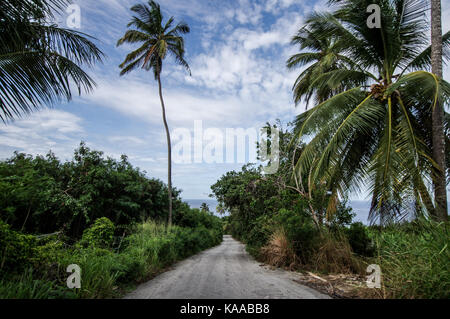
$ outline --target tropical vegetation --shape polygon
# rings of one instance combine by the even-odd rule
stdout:
[[[147,280],[172,263],[220,243],[222,239],[222,224],[219,218],[208,212],[191,208],[179,198],[180,191],[174,188],[174,225],[167,227],[167,186],[159,180],[148,178],[145,174],[130,164],[125,155],[119,160],[104,158],[102,152],[90,150],[83,142],[75,152],[73,161],[62,163],[51,152],[44,157],[16,153],[12,158],[0,163],[0,186],[2,195],[0,202],[0,298],[105,298],[118,297],[138,283]],[[67,288],[66,281],[69,275],[65,269],[72,264],[76,264],[82,268],[82,288],[73,290]]]
[[[228,172],[211,187],[223,210],[231,212],[224,222],[224,231],[247,244],[247,250],[258,259],[274,266],[327,275],[335,273],[365,275],[367,265],[378,264],[383,272],[382,289],[361,293],[366,296],[382,298],[448,298],[450,289],[448,263],[450,252],[448,248],[449,230],[447,201],[438,188],[449,184],[450,114],[444,111],[450,99],[450,84],[442,78],[442,66],[436,60],[447,62],[450,57],[450,31],[438,38],[440,18],[433,17],[433,40],[430,46],[427,12],[430,8],[428,1],[390,0],[369,1],[361,0],[330,0],[333,12],[313,12],[291,41],[300,51],[286,61],[290,70],[302,69],[292,88],[295,103],[306,105],[307,109],[284,129],[279,122],[267,128],[280,130],[280,170],[274,175],[264,175],[262,166],[246,165],[239,171]],[[355,215],[347,203],[347,197],[367,188],[372,197],[368,226],[354,220]],[[375,3],[380,7],[381,28],[368,27],[366,7]],[[433,3],[433,15],[440,14],[440,4]],[[436,121],[436,115],[442,111],[442,122]],[[270,138],[259,147],[272,142]]]
[[[450,96],[450,84],[441,77],[429,72],[431,67],[431,50],[428,39],[428,26],[425,13],[427,2],[400,0],[381,0],[376,2],[381,8],[381,29],[369,28],[366,23],[367,15],[364,9],[374,1],[353,0],[349,1],[336,1],[337,7],[333,13],[312,13],[292,41],[303,51],[291,57],[287,63],[289,68],[299,67],[311,64],[299,76],[294,86],[294,95],[296,102],[313,99],[317,105],[296,118],[294,144],[306,138],[310,140],[296,161],[295,175],[310,174],[312,179],[324,183],[332,194],[328,203],[329,214],[333,214],[338,198],[367,186],[372,196],[371,219],[387,223],[402,219],[405,215],[430,216],[437,220],[447,220],[447,213],[438,209],[428,186],[434,181],[438,171],[445,171],[445,165],[439,166],[433,157],[432,113],[435,108],[448,104]],[[450,57],[450,31],[442,37],[445,61]],[[449,126],[449,114],[445,113],[445,128]],[[446,129],[447,154],[449,149],[449,133]]]
[[[223,221],[224,232],[245,243],[248,252],[258,260],[277,267],[281,267],[306,273],[311,272],[323,276],[336,274],[351,277],[360,277],[364,284],[368,265],[375,264],[380,266],[383,280],[381,289],[371,289],[355,286],[350,289],[352,296],[376,298],[448,298],[450,290],[448,264],[450,253],[448,248],[449,224],[442,222],[438,223],[423,217],[405,220],[400,223],[368,226],[355,219],[356,214],[348,204],[345,198],[338,201],[333,214],[329,216],[327,206],[331,194],[325,190],[327,185],[313,184],[309,176],[304,176],[302,180],[292,178],[292,172],[295,165],[292,161],[293,152],[289,143],[295,135],[292,129],[281,129],[280,134],[280,170],[274,175],[265,175],[262,166],[246,165],[239,171],[231,171],[222,176],[211,188],[214,196],[218,199],[221,209],[230,213]],[[312,185],[310,193],[303,193],[297,185]],[[296,154],[301,153],[303,145],[297,149]],[[280,129],[279,124],[270,126]]]
[[[218,211],[230,213],[222,219],[213,215],[206,204],[195,210],[181,200],[181,191],[172,185],[171,141],[162,89],[163,62],[168,55],[190,73],[186,60],[183,36],[191,31],[184,22],[176,24],[173,17],[164,21],[161,7],[154,0],[131,7],[133,16],[117,46],[126,44],[139,46],[125,57],[120,75],[125,75],[140,68],[152,72],[157,82],[168,148],[168,183],[148,177],[148,173],[133,166],[124,154],[119,160],[107,157],[82,142],[70,161],[62,162],[51,152],[42,157],[17,152],[10,158],[0,162],[0,298],[104,298],[119,297],[139,283],[151,278],[174,262],[219,244],[224,232],[243,242],[254,257],[273,266],[306,272],[366,275],[366,265],[377,264],[382,268],[382,290],[372,290],[371,298],[450,298],[449,227],[446,188],[450,182],[450,114],[446,111],[450,98],[450,83],[443,79],[442,64],[450,60],[450,31],[442,36],[440,0],[329,0],[331,11],[311,13],[291,41],[299,51],[287,60],[287,69],[301,70],[293,86],[293,100],[299,105],[306,105],[307,110],[286,126],[267,123],[268,139],[258,145],[260,160],[268,160],[262,154],[273,141],[271,131],[279,130],[279,154],[268,161],[279,160],[279,171],[267,175],[261,165],[247,164],[241,170],[226,173],[210,189],[219,202]],[[34,110],[72,99],[73,87],[79,94],[91,91],[96,84],[84,69],[102,61],[103,54],[89,35],[59,27],[49,20],[66,6],[69,0],[2,0],[0,6],[0,117],[5,123]],[[369,226],[355,220],[355,214],[348,204],[349,196],[367,189],[371,195]],[[78,264],[83,272],[81,289],[67,289],[67,266]],[[380,8],[381,27],[367,25],[367,7],[373,3]],[[431,26],[427,13],[431,9]]]

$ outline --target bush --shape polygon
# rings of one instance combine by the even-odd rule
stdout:
[[[96,220],[89,228],[84,231],[81,241],[80,240],[80,245],[87,247],[87,246],[91,246],[105,248],[112,246],[115,228],[114,224],[106,217],[103,217]]]
[[[270,239],[267,245],[261,248],[261,255],[264,261],[273,266],[278,267],[284,266],[286,265],[292,267],[297,263],[297,257],[293,249],[292,244],[287,237],[284,229],[280,228],[275,231],[270,237]]]
[[[0,298],[13,298],[17,296],[24,298],[64,298],[68,297],[87,298],[111,298],[120,295],[119,287],[141,282],[150,278],[172,263],[220,243],[222,239],[222,224],[214,222],[214,228],[209,229],[203,226],[195,228],[185,228],[177,226],[168,227],[152,222],[136,225],[134,233],[125,238],[119,252],[113,252],[110,247],[113,229],[111,222],[105,219],[99,219],[85,233],[81,241],[85,243],[92,242],[96,244],[79,244],[69,247],[56,238],[42,241],[42,245],[34,246],[28,250],[28,255],[22,250],[16,249],[20,258],[5,260],[37,265],[36,271],[21,276],[6,274],[0,282]],[[81,269],[82,289],[70,290],[66,287],[67,276],[66,269],[69,264],[78,264]],[[12,231],[3,223],[2,234],[22,235]]]
[[[247,245],[247,249],[249,253],[258,258],[260,252],[260,248],[267,244],[273,232],[274,228],[273,222],[271,218],[267,215],[262,215],[255,220],[251,225],[250,229],[244,237],[244,240]]]
[[[351,247],[347,239],[343,234],[325,231],[321,235],[317,247],[314,251],[308,265],[307,266],[312,268],[316,271],[327,273],[350,273],[365,274],[364,269],[363,262],[354,255]]]
[[[36,240],[34,236],[21,234],[21,233],[11,230],[9,225],[6,224],[0,220],[0,271],[5,272],[13,271],[14,272],[18,272],[29,266],[34,255],[34,249],[36,245]]]
[[[33,279],[33,273],[31,270],[27,270],[23,275],[7,280],[0,280],[0,299],[62,299],[60,298],[68,299],[72,299],[76,297],[73,291],[70,291],[59,286],[57,282],[40,280]]]
[[[287,237],[292,244],[295,252],[303,264],[308,264],[310,261],[312,256],[320,241],[320,234],[317,228],[314,224],[311,217],[305,213],[300,211],[295,212],[287,209],[281,209],[277,215],[273,218],[276,223],[285,230]]]
[[[203,226],[209,229],[214,228],[222,227],[221,219],[209,212],[197,209],[193,209],[186,207],[175,213],[174,216],[173,223],[178,226],[183,227],[191,228],[195,228]]]
[[[353,251],[355,253],[361,256],[371,257],[374,253],[374,246],[371,239],[370,239],[367,227],[360,222],[351,224],[350,228],[346,229],[346,235]]]
[[[150,218],[160,222],[168,220],[168,188],[162,181],[146,177],[145,173],[138,168],[132,166],[125,154],[118,160],[106,158],[102,152],[90,149],[82,142],[79,148],[75,150],[73,160],[63,163],[51,151],[45,156],[34,156],[18,153],[8,160],[0,161],[0,203],[1,219],[10,225],[13,230],[34,234],[47,234],[63,230],[74,241],[79,240],[87,226],[97,219],[103,217],[109,218],[117,227],[124,228],[133,223],[139,223]],[[180,191],[173,187],[173,206],[174,214],[188,206],[180,200]]]

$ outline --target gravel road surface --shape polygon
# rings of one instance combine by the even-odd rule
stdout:
[[[134,291],[125,296],[126,299],[249,299],[329,299],[330,297],[308,287],[299,284],[293,281],[298,277],[295,273],[277,269],[272,271],[267,267],[263,267],[246,252],[243,244],[226,235],[221,245],[207,250],[176,264],[168,271],[141,285]]]

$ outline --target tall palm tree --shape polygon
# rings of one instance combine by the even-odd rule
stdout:
[[[441,103],[435,105],[432,116],[433,149],[433,158],[439,167],[434,171],[433,180],[436,206],[434,215],[435,219],[445,221],[448,217],[446,182],[446,173],[444,125],[444,107]],[[442,78],[443,74],[442,69],[442,34],[441,11],[441,0],[431,0],[431,55],[432,71],[437,77]]]
[[[91,77],[82,69],[83,65],[91,66],[95,63],[101,61],[103,54],[90,39],[88,35],[59,27],[46,21],[46,17],[51,17],[65,8],[69,1],[65,0],[1,0],[0,5],[0,118],[5,122],[44,106],[50,106],[56,102],[71,99],[72,93],[71,84],[75,85],[79,94],[83,90],[88,93],[95,84]]]
[[[148,5],[140,4],[134,6],[130,9],[136,14],[128,25],[128,28],[133,27],[118,41],[117,46],[127,43],[133,44],[138,43],[140,47],[126,56],[125,60],[119,67],[123,69],[120,74],[124,75],[140,67],[146,71],[153,70],[154,76],[158,83],[160,100],[162,109],[163,121],[166,133],[168,149],[168,181],[169,213],[168,224],[171,225],[172,221],[172,185],[171,172],[172,168],[171,161],[171,141],[162,90],[161,77],[163,62],[168,54],[172,55],[177,63],[186,68],[190,74],[190,67],[183,57],[185,52],[183,34],[189,33],[190,29],[186,23],[179,23],[173,27],[174,20],[173,16],[164,23],[160,5],[154,1],[149,1]]]
[[[432,157],[431,110],[438,103],[445,104],[450,98],[450,84],[428,71],[431,65],[431,48],[427,47],[425,5],[421,0],[332,0],[338,7],[333,13],[313,13],[305,23],[317,39],[334,39],[334,46],[342,48],[337,59],[336,68],[317,75],[311,80],[315,87],[328,88],[331,96],[297,118],[296,123],[297,139],[309,139],[296,165],[297,172],[312,172],[313,179],[326,183],[332,194],[330,200],[368,186],[373,195],[370,216],[372,221],[378,220],[383,223],[402,217],[411,212],[434,214],[433,201],[427,187],[431,182],[431,173],[437,166]],[[366,8],[374,2],[381,7],[382,29],[372,29],[367,26]],[[449,32],[443,38],[445,45],[444,56],[446,60],[450,55]],[[349,77],[358,80],[358,85],[350,86],[346,82]],[[310,93],[314,86],[309,86],[305,94]],[[311,49],[307,42],[301,42]]]

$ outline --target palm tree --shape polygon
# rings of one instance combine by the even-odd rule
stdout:
[[[173,16],[164,23],[160,6],[154,1],[149,1],[147,5],[139,4],[132,7],[131,10],[136,14],[128,25],[128,28],[133,27],[133,29],[128,30],[122,38],[118,40],[117,47],[127,42],[132,44],[139,43],[140,47],[126,56],[125,60],[120,66],[122,76],[140,67],[146,71],[153,70],[154,76],[158,83],[160,100],[162,109],[163,121],[166,133],[168,148],[168,171],[169,213],[168,224],[171,225],[172,221],[172,185],[171,172],[172,168],[171,163],[171,141],[170,134],[166,117],[166,111],[162,92],[161,77],[163,62],[168,53],[172,55],[177,63],[186,68],[190,72],[189,64],[184,60],[184,40],[182,35],[191,32],[187,24],[181,23],[173,26],[174,20]]]
[[[427,47],[425,11],[427,7],[421,0],[331,0],[338,8],[332,13],[313,13],[305,23],[314,36],[321,41],[332,39],[331,46],[338,48],[333,68],[314,75],[307,89],[301,92],[307,96],[316,88],[325,88],[332,94],[313,108],[302,114],[296,120],[296,139],[310,139],[296,163],[296,172],[311,172],[314,180],[325,183],[332,193],[331,200],[368,186],[373,195],[370,216],[372,222],[378,218],[382,224],[400,218],[411,212],[434,214],[434,206],[427,185],[431,184],[431,176],[437,165],[432,158],[431,109],[438,103],[444,104],[450,99],[450,84],[428,71],[431,65],[431,48]],[[366,23],[367,15],[365,9],[374,2],[381,7],[382,29],[370,29]],[[450,55],[449,32],[443,38],[445,45],[444,56],[446,60]],[[301,45],[315,52],[321,52],[304,40],[300,40]],[[356,85],[350,85],[352,79]]]
[[[1,0],[0,5],[0,118],[5,122],[44,106],[50,106],[63,100],[70,100],[72,96],[71,84],[75,85],[79,94],[83,91],[90,92],[95,84],[88,74],[83,71],[82,65],[91,66],[102,59],[103,54],[90,39],[88,35],[59,27],[53,24],[46,22],[45,17],[50,17],[59,12],[68,4],[68,0]]]
[[[437,164],[439,169],[434,170],[433,179],[436,207],[434,217],[437,220],[447,221],[448,215],[446,187],[445,150],[444,125],[444,108],[442,104],[436,104],[436,105],[432,113],[433,159]],[[441,0],[431,0],[431,55],[432,71],[437,77],[442,78],[442,35],[441,12]]]
[[[298,45],[301,52],[290,57],[287,62],[287,68],[291,70],[309,65],[298,77],[293,88],[295,104],[299,104],[304,99],[307,108],[312,97],[317,105],[334,95],[344,91],[348,88],[363,83],[370,74],[366,74],[358,72],[353,72],[352,68],[361,71],[357,65],[343,54],[345,48],[341,46],[341,42],[335,40],[336,38],[329,38],[317,37],[322,31],[320,25],[311,20],[309,24],[301,28],[291,41],[291,45]],[[348,69],[348,73],[343,77],[341,72],[339,78],[333,81],[338,84],[332,88],[321,81],[321,77],[335,70],[341,70]],[[308,49],[307,53],[302,50]]]

